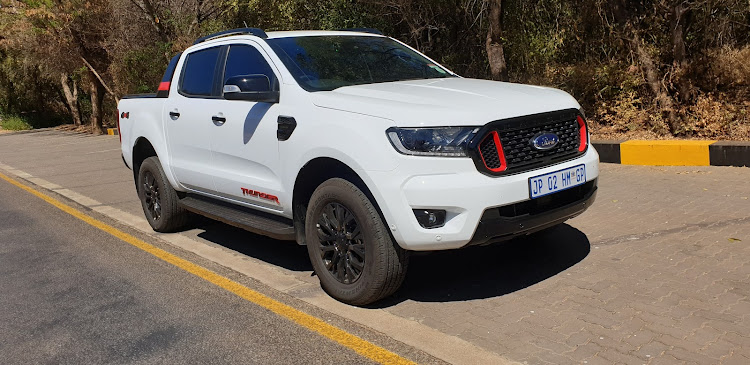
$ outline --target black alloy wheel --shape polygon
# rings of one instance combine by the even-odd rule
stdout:
[[[154,176],[151,171],[146,171],[144,175],[143,184],[142,188],[144,195],[146,207],[153,220],[156,221],[160,220],[162,207],[160,194],[159,190],[159,186]]]
[[[354,305],[366,305],[393,294],[402,283],[407,270],[409,254],[394,241],[376,207],[363,191],[356,184],[341,178],[332,178],[320,184],[312,194],[306,211],[305,238],[307,249],[313,268],[326,292],[337,300]]]
[[[340,282],[344,284],[351,284],[357,281],[361,276],[365,265],[366,253],[364,237],[360,229],[360,225],[353,213],[347,208],[338,202],[331,202],[324,207],[318,218],[316,227],[319,240],[319,248],[321,257],[327,270]]]
[[[190,219],[190,213],[185,210],[179,203],[179,197],[166,176],[159,160],[155,155],[144,160],[141,165],[136,179],[136,183],[138,194],[143,210],[148,222],[155,231],[160,232],[174,232],[180,230],[188,224]]]

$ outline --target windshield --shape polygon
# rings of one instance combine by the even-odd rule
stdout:
[[[366,36],[311,36],[268,39],[267,41],[300,85],[308,91],[329,91],[340,87],[356,85],[407,80],[453,77],[448,71],[435,64],[420,54],[389,38]]]

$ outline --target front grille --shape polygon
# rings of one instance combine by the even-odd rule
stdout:
[[[523,172],[534,168],[569,159],[581,154],[579,150],[581,140],[577,113],[569,111],[563,111],[519,118],[507,121],[499,121],[488,124],[482,133],[480,141],[476,148],[479,153],[478,158],[482,163],[477,163],[478,168],[492,174]],[[532,140],[543,133],[554,133],[559,138],[559,142],[554,148],[547,150],[541,150],[534,147]],[[499,155],[493,134],[498,135],[504,157],[504,162]]]
[[[578,123],[576,119],[560,121],[548,124],[515,130],[505,131],[498,131],[509,168],[515,168],[539,162],[548,158],[563,158],[567,156],[577,154],[580,143],[580,136],[578,128]],[[548,132],[553,133],[559,137],[559,142],[557,146],[550,150],[536,150],[530,141],[537,135]]]

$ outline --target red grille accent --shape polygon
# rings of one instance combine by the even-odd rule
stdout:
[[[581,115],[577,116],[577,120],[579,128],[580,138],[580,144],[578,150],[580,152],[582,152],[586,150],[587,144],[587,130],[586,125]]]
[[[479,147],[480,156],[486,168],[493,172],[501,172],[507,170],[507,164],[501,142],[497,131],[492,131],[480,142]]]

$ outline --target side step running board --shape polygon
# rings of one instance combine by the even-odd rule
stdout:
[[[296,236],[292,220],[281,217],[277,217],[267,213],[244,207],[235,205],[214,199],[192,194],[188,194],[185,198],[180,199],[180,204],[186,209],[190,211],[260,235],[262,235],[281,240],[295,240]]]

